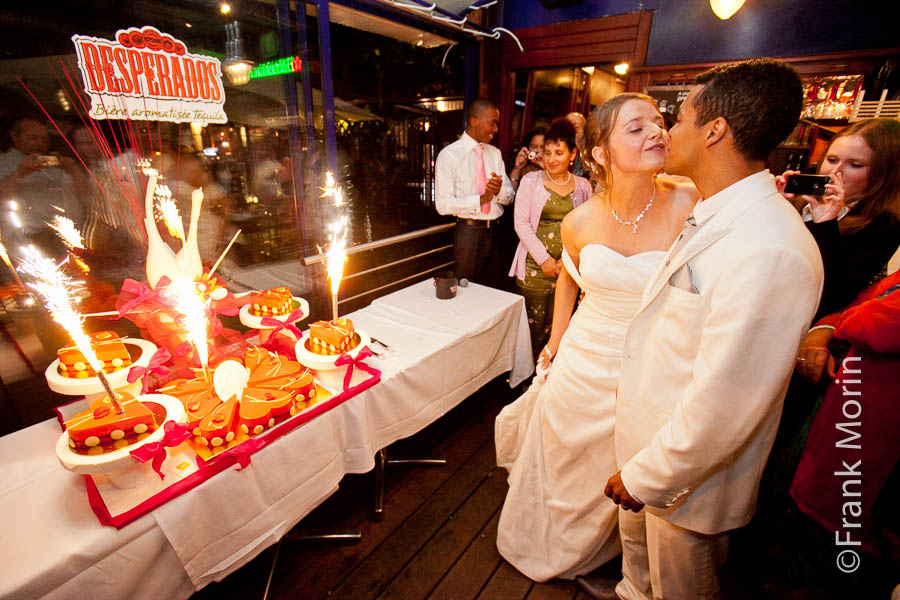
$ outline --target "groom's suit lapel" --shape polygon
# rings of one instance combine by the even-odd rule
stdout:
[[[672,275],[692,259],[724,236],[731,230],[732,223],[743,213],[762,198],[758,197],[738,197],[733,199],[704,223],[699,225],[700,229],[681,248],[676,241],[663,262],[657,270],[646,288],[645,288],[639,313],[648,307],[664,288]],[[724,261],[729,257],[722,257]]]

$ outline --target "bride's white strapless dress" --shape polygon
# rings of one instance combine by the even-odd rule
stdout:
[[[522,396],[502,410],[495,423],[497,465],[509,470],[509,491],[500,515],[497,545],[501,556],[534,581],[545,581],[555,577],[571,579],[577,575],[587,573],[621,553],[617,524],[617,506],[603,494],[608,478],[618,471],[614,447],[615,396],[626,330],[639,308],[643,289],[665,255],[663,251],[646,252],[626,257],[600,244],[589,244],[580,251],[580,274],[568,254],[562,253],[565,267],[586,294],[563,337],[545,384],[534,384]]]

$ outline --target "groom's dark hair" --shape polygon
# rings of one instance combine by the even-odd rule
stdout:
[[[696,112],[695,123],[698,127],[718,117],[725,118],[732,133],[736,150],[747,160],[765,160],[771,151],[788,136],[797,124],[802,108],[803,97],[801,81],[796,71],[786,63],[768,58],[760,58],[716,67],[699,75],[695,83],[704,87],[693,98],[693,106]]]

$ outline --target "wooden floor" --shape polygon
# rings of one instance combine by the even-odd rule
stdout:
[[[333,530],[359,530],[363,540],[356,544],[282,541],[221,582],[213,583],[194,595],[192,599],[370,599],[397,598],[406,600],[431,599],[587,600],[574,583],[557,581],[537,585],[516,571],[498,555],[495,543],[499,513],[507,489],[506,472],[496,467],[493,437],[494,416],[516,396],[501,377],[483,388],[435,424],[414,437],[394,444],[389,450],[391,457],[440,457],[448,460],[445,467],[388,467],[384,515],[382,522],[371,521],[372,474],[346,476],[337,492],[299,524],[290,535]]]

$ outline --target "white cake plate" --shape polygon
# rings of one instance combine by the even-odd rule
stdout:
[[[145,439],[120,449],[94,456],[76,453],[68,444],[68,434],[63,432],[56,445],[57,457],[64,468],[75,473],[92,475],[105,474],[116,487],[123,488],[135,487],[145,476],[148,470],[140,467],[150,467],[150,463],[142,463],[131,456],[130,452],[148,443],[160,441],[165,436],[164,426],[165,422],[172,421],[179,423],[185,421],[185,410],[181,401],[171,396],[160,394],[147,394],[136,397],[142,402],[159,404],[164,407],[166,414],[164,422]]]
[[[295,353],[298,362],[305,366],[318,371],[338,369],[339,367],[334,364],[340,355],[322,355],[311,352],[307,349],[305,344],[309,340],[309,336],[307,335],[295,344]],[[364,332],[356,329],[355,333],[359,338],[359,342],[356,347],[346,352],[351,358],[355,359],[363,348],[367,347],[371,342],[370,336]]]
[[[239,315],[241,323],[245,326],[254,329],[271,329],[271,327],[262,324],[263,317],[255,316],[250,313],[250,305],[246,304],[240,308]],[[299,303],[299,308],[304,314],[294,322],[299,322],[309,317],[309,304],[304,298],[298,297],[293,297],[293,300]],[[282,315],[271,317],[284,323],[289,315]],[[297,309],[292,308],[292,312]]]
[[[107,395],[98,376],[81,379],[70,378],[62,376],[58,371],[59,359],[55,359],[47,368],[45,374],[50,389],[60,394],[77,396],[84,395],[90,400],[94,399],[99,395]],[[123,343],[127,346],[138,346],[141,351],[140,357],[130,366],[106,375],[111,387],[115,390],[121,391],[131,385],[137,384],[137,389],[140,390],[140,379],[132,384],[127,383],[127,375],[132,366],[147,367],[157,347],[154,343],[138,338],[122,338]]]

